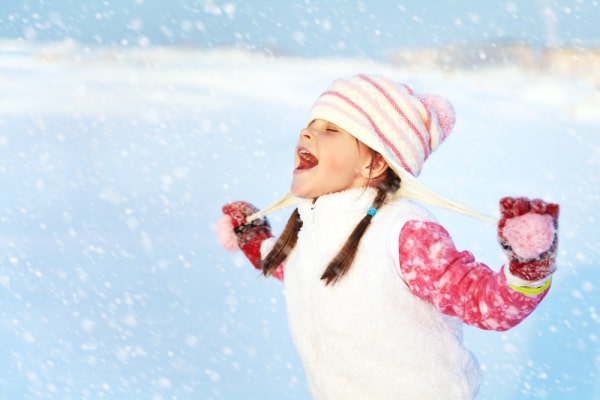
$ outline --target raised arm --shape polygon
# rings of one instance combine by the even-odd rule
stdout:
[[[476,260],[470,252],[457,250],[448,232],[440,225],[432,222],[408,221],[400,232],[399,244],[401,272],[411,291],[420,298],[431,303],[445,314],[458,317],[467,324],[486,329],[503,331],[517,325],[533,311],[545,296],[550,285],[556,256],[558,207],[536,200],[506,198],[501,201],[502,218],[499,223],[499,239],[509,258],[508,266],[503,266],[499,272],[495,272],[486,265]]]

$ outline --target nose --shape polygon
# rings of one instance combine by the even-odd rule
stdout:
[[[300,138],[302,138],[308,140],[312,138],[313,138],[314,135],[310,128],[306,127],[307,128],[303,128],[300,133]]]

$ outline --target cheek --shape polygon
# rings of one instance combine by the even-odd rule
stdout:
[[[327,173],[333,176],[346,177],[355,177],[360,170],[359,165],[360,154],[356,145],[356,140],[352,137],[348,136],[348,138],[341,138],[337,137],[329,142],[323,143],[319,143],[322,145],[319,152],[320,156],[319,165],[324,167],[327,171]]]
[[[356,176],[359,172],[359,168],[357,166],[356,159],[352,155],[339,153],[329,158],[325,164],[327,169],[329,173],[336,176],[343,177],[349,176],[352,177]]]

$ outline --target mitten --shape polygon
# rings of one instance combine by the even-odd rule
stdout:
[[[269,238],[273,237],[269,223],[266,217],[256,219],[248,223],[246,222],[246,218],[259,210],[250,203],[241,201],[237,201],[225,205],[222,209],[224,214],[217,223],[216,232],[218,240],[224,248],[230,251],[234,251],[241,249],[255,268],[259,268],[259,262],[261,257],[260,250],[262,242]]]
[[[512,275],[523,280],[531,282],[541,281],[550,276],[555,270],[555,262],[558,240],[558,225],[559,205],[542,201],[538,199],[530,200],[523,197],[515,198],[507,197],[500,200],[501,217],[498,224],[498,235],[499,241],[509,260],[509,270]]]

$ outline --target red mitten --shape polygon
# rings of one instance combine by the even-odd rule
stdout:
[[[556,270],[555,263],[558,240],[558,225],[559,205],[542,201],[538,199],[530,200],[523,197],[515,198],[507,197],[500,200],[501,219],[498,224],[498,235],[499,241],[509,259],[509,269],[511,274],[524,280],[533,282],[542,280],[552,274]]]
[[[224,216],[218,221],[216,231],[218,240],[225,249],[233,251],[241,249],[256,269],[259,268],[260,255],[260,248],[263,241],[269,238],[273,237],[269,223],[266,218],[258,218],[247,224],[245,219],[259,210],[250,203],[241,201],[237,201],[224,205],[222,209]]]

